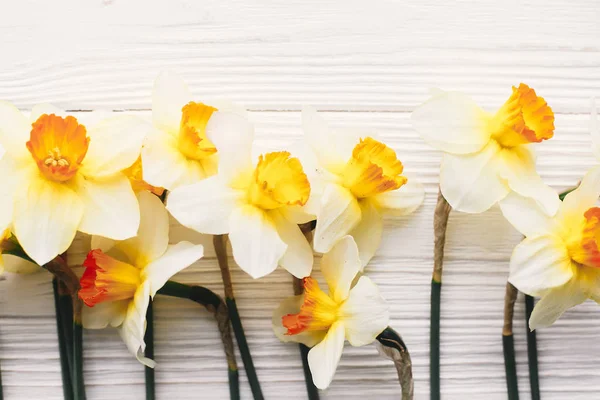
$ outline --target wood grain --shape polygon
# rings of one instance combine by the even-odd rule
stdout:
[[[299,108],[304,104],[316,105],[333,125],[375,131],[396,150],[409,175],[426,184],[427,196],[423,207],[410,217],[386,218],[383,244],[367,270],[392,306],[393,326],[402,334],[413,355],[416,399],[428,399],[428,343],[429,289],[433,249],[432,218],[437,190],[440,154],[427,146],[410,127],[410,111],[427,97],[431,87],[465,91],[490,110],[499,106],[510,93],[510,86],[523,81],[536,88],[556,111],[556,136],[539,147],[538,165],[544,180],[558,190],[573,186],[596,160],[591,152],[588,128],[590,97],[600,95],[600,7],[592,1],[419,1],[230,1],[87,1],[65,0],[43,3],[25,0],[5,6],[0,14],[0,97],[27,111],[36,103],[49,101],[70,110],[130,111],[149,118],[152,82],[161,69],[171,69],[183,75],[198,98],[224,96],[250,107],[257,134],[257,151],[280,148],[301,139]],[[445,399],[506,399],[501,341],[503,299],[509,256],[520,237],[495,208],[481,215],[451,214],[446,249],[441,330],[441,387]],[[8,275],[0,283],[0,360],[7,399],[61,399],[60,372],[49,275],[42,273],[25,276]],[[223,399],[228,397],[226,365],[214,320],[195,305],[178,299],[158,298],[155,309],[158,398]],[[282,270],[256,282],[234,267],[233,276],[240,311],[267,399],[306,399],[298,346],[281,344],[270,331],[270,314],[281,299],[292,294],[291,277]],[[543,399],[590,399],[600,390],[599,316],[596,304],[589,302],[566,313],[554,327],[538,331],[541,387]],[[89,399],[143,399],[144,370],[127,352],[115,331],[85,332],[85,368]],[[394,368],[371,347],[354,348],[347,346],[333,384],[323,395],[323,399],[399,398]],[[172,242],[184,239],[206,244],[206,257],[176,277],[178,281],[203,284],[221,293],[220,275],[209,238],[191,232],[172,221]],[[523,399],[529,398],[523,298],[519,297],[515,310],[515,336],[519,383]],[[79,237],[71,252],[71,261],[84,254],[89,238]],[[241,372],[243,399],[251,398],[245,376]],[[77,118],[89,119],[89,113],[77,112]]]

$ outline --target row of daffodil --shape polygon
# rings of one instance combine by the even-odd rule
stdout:
[[[458,211],[476,213],[485,211],[498,203],[504,216],[526,238],[515,248],[510,261],[509,281],[520,291],[530,295],[541,297],[532,314],[529,323],[531,329],[551,325],[568,309],[589,299],[600,302],[600,208],[595,206],[600,194],[600,166],[593,167],[582,180],[578,188],[567,195],[562,204],[557,193],[544,184],[536,171],[533,145],[554,137],[554,113],[543,98],[525,84],[520,84],[497,112],[492,114],[483,110],[466,95],[455,92],[438,92],[428,101],[416,109],[412,116],[414,127],[429,144],[443,152],[440,176],[440,191],[452,208]],[[594,152],[600,160],[600,135],[595,108],[592,104],[591,134]]]
[[[302,342],[312,347],[308,357],[316,387],[327,388],[334,374],[346,339],[354,346],[368,345],[389,325],[389,310],[376,285],[361,272],[377,250],[382,236],[382,212],[390,210],[400,215],[412,212],[423,202],[423,186],[401,175],[404,169],[393,150],[373,137],[350,131],[332,131],[313,108],[304,109],[302,116],[306,144],[296,146],[295,156],[287,151],[270,152],[252,159],[253,128],[242,108],[220,101],[195,102],[180,77],[165,72],[156,79],[152,100],[152,123],[128,114],[113,116],[86,127],[74,117],[50,105],[34,106],[28,118],[9,103],[0,103],[0,143],[6,151],[0,162],[3,194],[0,198],[0,226],[7,236],[14,235],[28,256],[41,266],[69,249],[77,231],[92,235],[91,249],[85,261],[79,296],[84,302],[83,325],[88,328],[117,327],[130,352],[146,365],[153,366],[155,362],[144,357],[145,318],[149,301],[170,277],[203,257],[203,246],[185,242],[169,245],[169,213],[185,226],[205,234],[228,234],[236,264],[254,278],[264,277],[280,265],[297,278],[304,278],[304,294],[287,300],[275,311],[274,330],[282,340]],[[330,292],[324,292],[312,276],[313,250],[323,254],[321,270]],[[312,247],[297,225],[317,220]]]

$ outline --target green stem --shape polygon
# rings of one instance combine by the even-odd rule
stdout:
[[[305,345],[300,343],[299,347],[305,379],[305,383],[308,397],[309,400],[319,400],[320,398],[318,389],[315,385],[312,376],[308,362],[308,355],[310,348]]]
[[[503,343],[503,348],[505,364],[506,382],[507,382],[508,400],[518,400],[519,398],[517,378],[516,369],[516,365],[514,347],[514,339],[512,334],[508,335],[502,335]]]
[[[528,352],[529,376],[532,400],[540,400],[539,378],[538,367],[538,359],[536,337],[536,331],[529,329],[528,322],[534,307],[534,298],[526,294],[525,299],[527,340]]]
[[[75,317],[73,325],[73,391],[75,400],[85,400],[86,398],[83,369],[83,339],[82,326],[77,317]]]
[[[55,308],[58,339],[61,368],[61,372],[63,387],[63,396],[65,400],[73,400],[73,389],[71,381],[71,371],[69,361],[69,352],[72,346],[67,346],[67,341],[69,340],[65,334],[64,317],[63,297],[66,297],[70,301],[70,296],[62,296],[59,292],[59,284],[57,280],[53,278],[53,288]],[[71,306],[67,314],[71,314]]]
[[[435,210],[433,223],[434,227],[434,253],[433,258],[434,264],[432,276],[431,293],[430,318],[430,396],[431,400],[440,400],[440,322],[442,275],[443,271],[444,252],[447,226],[451,207],[442,194],[440,189]]]
[[[578,187],[577,185],[576,187],[566,190],[563,192],[559,194],[559,199],[562,201],[564,201],[565,197],[570,193],[577,189]]]
[[[225,299],[231,323],[242,359],[248,379],[253,395],[254,400],[262,400],[264,399],[256,371],[239,314],[234,295],[231,275],[228,264],[226,245],[226,236],[222,235],[214,235],[213,239],[213,243],[221,272],[224,287]]]
[[[235,400],[240,400],[239,381],[239,374],[235,358],[235,354],[230,325],[229,316],[226,305],[218,295],[206,288],[199,286],[190,286],[172,281],[168,281],[158,292],[158,294],[187,299],[191,300],[203,306],[214,315],[217,321],[228,364],[228,372],[230,392],[230,399]]]
[[[146,330],[144,338],[144,341],[146,345],[145,352],[145,357],[154,360],[154,339],[153,306],[153,301],[150,299],[146,315]],[[146,400],[155,400],[155,376],[154,369],[146,366],[145,371]]]
[[[440,319],[441,309],[440,305],[441,289],[442,283],[432,279],[431,286],[431,298],[430,321],[430,391],[431,389],[430,398],[433,400],[440,400]]]

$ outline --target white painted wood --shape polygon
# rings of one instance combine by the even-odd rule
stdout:
[[[410,128],[409,111],[426,98],[429,87],[463,90],[490,109],[501,104],[510,92],[510,85],[523,81],[535,87],[556,111],[556,137],[540,146],[539,169],[546,181],[558,190],[573,186],[595,161],[590,149],[588,127],[590,96],[600,96],[600,6],[594,1],[390,1],[168,1],[79,1],[3,2],[0,14],[0,97],[26,110],[38,102],[51,101],[70,110],[128,110],[149,117],[151,85],[159,71],[168,67],[183,75],[196,95],[224,95],[249,107],[257,129],[257,148],[274,149],[301,138],[299,108],[308,103],[328,111],[325,116],[336,125],[375,130],[397,151],[408,173],[425,183],[428,194],[423,207],[413,216],[386,219],[384,243],[367,270],[392,306],[393,326],[400,331],[413,353],[416,399],[428,398],[428,345],[429,287],[432,259],[432,216],[437,190],[439,153],[427,147]],[[452,214],[449,225],[442,311],[442,389],[445,399],[506,399],[501,341],[502,309],[508,259],[520,236],[503,220],[498,208],[481,215]],[[0,362],[6,399],[58,399],[62,398],[50,279],[44,272],[29,276],[9,276],[0,282]],[[214,323],[207,313],[184,301],[159,297],[156,307],[157,398],[212,399],[228,397],[226,366]],[[291,278],[281,270],[257,282],[234,268],[234,282],[240,310],[267,400],[306,398],[297,347],[279,343],[270,330],[270,313],[280,300],[292,293]],[[589,302],[567,313],[554,327],[538,332],[543,399],[593,399],[600,389],[598,329],[600,322],[597,306]],[[85,370],[89,399],[143,399],[144,391],[143,368],[128,354],[114,330],[85,333]],[[322,398],[398,398],[394,368],[370,347],[357,349],[347,346],[333,383]],[[172,242],[186,238],[207,244],[207,257],[176,277],[182,282],[199,283],[221,292],[220,276],[209,240],[172,223]],[[516,345],[520,389],[524,399],[529,398],[522,298],[516,308]],[[86,238],[79,238],[70,254],[73,261],[85,253]],[[244,375],[241,371],[243,399],[252,398]]]

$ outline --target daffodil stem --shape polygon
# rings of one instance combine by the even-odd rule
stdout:
[[[534,298],[526,294],[525,299],[526,329],[527,335],[528,356],[529,376],[532,400],[540,400],[539,378],[538,367],[538,360],[536,336],[536,331],[529,329],[528,322],[534,307]]]
[[[215,316],[221,336],[228,365],[228,372],[230,392],[230,399],[235,400],[240,400],[239,381],[239,375],[235,355],[233,340],[231,335],[231,331],[228,308],[221,298],[216,294],[208,289],[200,286],[190,286],[172,281],[168,281],[158,292],[158,294],[187,299],[191,300],[203,306]]]
[[[509,400],[518,400],[519,396],[514,345],[513,326],[514,307],[518,294],[518,290],[509,282],[507,282],[506,287],[504,307],[504,321],[502,333],[506,380],[508,396]]]
[[[440,191],[438,197],[436,208],[434,214],[434,267],[432,276],[431,291],[430,322],[430,396],[431,400],[440,400],[440,325],[441,303],[441,295],[443,264],[445,242],[447,225],[451,207]]]
[[[58,279],[53,279],[53,290],[56,316],[57,330],[61,368],[61,372],[63,388],[63,396],[65,400],[73,400],[73,389],[71,381],[71,370],[69,360],[69,352],[72,347],[67,345],[69,339],[65,334],[64,311],[65,297],[70,304],[70,296],[60,295]],[[70,315],[72,307],[68,303],[68,312]]]
[[[264,399],[256,371],[239,314],[234,295],[231,274],[229,269],[226,245],[227,237],[224,235],[214,235],[213,239],[213,243],[221,273],[224,287],[225,299],[231,323],[242,359],[254,399],[259,400]]]
[[[144,338],[144,341],[146,345],[145,352],[145,358],[154,359],[154,335],[153,302],[154,301],[150,300],[146,315],[146,330]],[[155,400],[155,376],[154,369],[146,366],[145,371],[146,400]]]
[[[83,362],[83,329],[81,321],[82,303],[75,293],[73,300],[73,366],[72,370],[74,374],[72,379],[74,396],[75,400],[85,400],[86,398],[84,379]]]
[[[308,362],[308,355],[310,348],[303,344],[299,342],[299,347],[305,380],[308,398],[310,400],[319,400],[320,398],[318,390],[314,383]],[[300,295],[304,292],[303,287],[302,280],[293,276],[294,295]]]
[[[412,369],[412,361],[406,345],[399,334],[395,330],[390,327],[388,327],[375,338],[383,347],[389,349],[384,353],[392,359],[396,368],[402,392],[402,400],[412,400],[414,397],[414,383]]]

